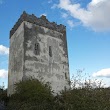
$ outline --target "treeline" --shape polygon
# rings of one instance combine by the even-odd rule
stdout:
[[[52,92],[51,88],[48,83],[46,84],[44,84],[35,79],[31,79],[29,80],[23,81],[16,84],[15,86],[16,92],[10,97],[6,97],[6,90],[1,92],[0,93],[0,100],[4,100],[6,104],[6,110],[110,110],[110,88],[103,88],[98,86],[96,87],[95,88],[90,85],[90,83],[85,82],[85,86],[81,87],[78,88],[74,87],[70,90],[66,91],[62,91],[60,95],[54,96]]]

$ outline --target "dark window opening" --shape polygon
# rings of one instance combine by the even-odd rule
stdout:
[[[49,56],[52,57],[52,48],[53,47],[49,46]]]
[[[65,72],[65,79],[67,79],[67,74]]]
[[[37,55],[38,55],[40,51],[40,48],[39,43],[36,43],[34,48],[36,56]]]

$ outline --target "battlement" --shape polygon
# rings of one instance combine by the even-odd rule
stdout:
[[[62,25],[63,24],[58,25],[54,22],[49,22],[47,18],[45,18],[47,17],[43,15],[39,18],[37,18],[34,14],[30,15],[28,14],[24,11],[23,13],[18,20],[12,29],[11,28],[10,35],[10,39],[11,37],[15,32],[24,20],[25,21],[26,21],[34,24],[48,28],[52,30],[57,31],[62,33],[66,30],[66,26]]]

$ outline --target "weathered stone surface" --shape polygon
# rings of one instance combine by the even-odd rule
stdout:
[[[55,31],[61,32],[61,33],[65,31],[66,29],[67,28],[63,25],[62,24],[58,25],[54,22],[50,22],[45,18],[47,17],[43,15],[39,18],[37,18],[34,14],[30,15],[28,14],[24,11],[23,13],[18,20],[10,32],[10,37],[13,35],[23,21],[26,21],[34,24],[48,28]]]
[[[15,24],[13,31],[10,35],[10,45],[9,64],[9,70],[8,95],[13,93],[14,91],[14,83],[15,83],[21,80],[26,79],[29,77],[33,77],[39,79],[40,81],[41,77],[45,82],[50,82],[51,86],[55,93],[59,93],[60,91],[65,89],[65,88],[69,89],[70,87],[68,83],[69,80],[70,82],[69,71],[68,57],[67,48],[66,33],[65,26],[62,25],[60,26],[64,28],[60,28],[57,26],[54,27],[53,30],[49,28],[51,24],[51,26],[53,26],[53,22],[52,24],[48,21],[45,16],[42,16],[40,19],[36,17],[33,15],[29,15],[25,13],[20,17],[22,18],[23,22],[22,21],[20,25],[18,22],[19,26]],[[59,29],[61,31],[59,31],[55,29]],[[27,20],[25,19],[30,18]],[[38,19],[37,21],[35,20]],[[45,27],[44,25],[45,23]]]

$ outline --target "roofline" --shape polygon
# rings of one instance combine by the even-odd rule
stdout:
[[[39,18],[37,18],[34,14],[30,15],[28,14],[24,11],[23,13],[13,27],[10,32],[10,39],[11,37],[15,32],[24,20],[25,21],[26,21],[34,24],[48,28],[62,33],[66,31],[66,26],[65,26],[61,24],[59,25],[54,22],[49,22],[47,18],[45,18],[47,17],[43,15]]]

